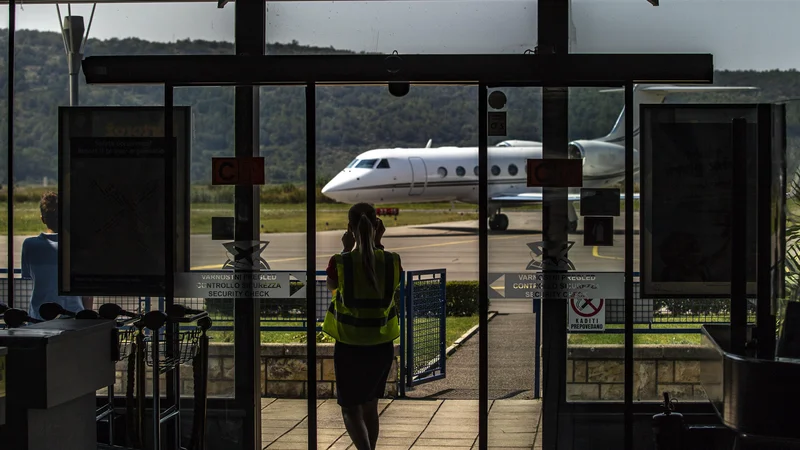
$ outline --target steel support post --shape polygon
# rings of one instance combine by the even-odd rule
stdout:
[[[560,407],[566,402],[567,306],[563,299],[545,297],[542,302],[543,327],[543,354],[544,364],[542,416],[543,425],[541,437],[544,449],[558,449]],[[566,258],[568,235],[568,188],[543,188],[543,203],[542,228],[543,232],[545,272],[556,273],[566,271],[563,262]],[[544,85],[542,95],[542,133],[543,159],[568,159],[568,87]],[[569,53],[569,2],[562,0],[540,0],[538,4],[538,41],[537,54],[565,55]]]
[[[235,372],[235,394],[237,402],[244,410],[242,449],[261,449],[260,404],[261,400],[260,377],[260,301],[250,298],[234,298]],[[234,124],[235,130],[235,157],[259,156],[260,151],[259,127],[260,121],[260,100],[258,87],[248,86],[235,86]],[[235,51],[238,56],[262,56],[265,52],[265,20],[266,8],[264,0],[240,0],[235,3]],[[236,241],[258,241],[260,237],[260,209],[259,186],[235,186],[235,229],[234,236]]]

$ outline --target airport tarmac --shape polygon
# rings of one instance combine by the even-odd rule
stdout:
[[[478,280],[478,235],[477,220],[412,226],[388,227],[383,242],[386,248],[399,253],[405,270],[447,269],[447,280]],[[524,271],[534,256],[527,244],[541,241],[541,211],[527,212],[507,212],[511,224],[507,231],[489,231],[489,272],[513,272]],[[582,219],[577,233],[570,234],[570,239],[576,242],[568,254],[577,271],[624,271],[624,215],[615,218],[614,246],[606,247],[583,246]],[[306,233],[277,233],[273,234],[262,234],[261,240],[269,242],[261,255],[273,270],[305,270]],[[213,241],[210,235],[193,235],[191,239],[191,267],[196,270],[212,270],[221,267],[230,256],[222,244],[227,241]],[[342,231],[322,231],[317,233],[317,270],[324,270],[331,256],[341,250]],[[27,236],[19,236],[14,238],[15,244],[14,258],[15,267],[19,268],[21,243]],[[638,267],[639,235],[634,233],[634,267]],[[7,261],[6,240],[0,238],[0,257],[3,262]],[[638,230],[638,213],[635,213],[634,230]]]

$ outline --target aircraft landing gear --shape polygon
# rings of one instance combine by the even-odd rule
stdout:
[[[508,217],[504,214],[495,214],[489,221],[489,225],[491,230],[496,231],[504,231],[508,229],[509,223]]]
[[[577,232],[578,226],[578,221],[576,220],[574,221],[570,221],[568,225],[568,232],[573,233]]]

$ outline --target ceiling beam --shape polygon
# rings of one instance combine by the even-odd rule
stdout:
[[[709,54],[585,54],[539,55],[535,54],[419,55],[276,55],[254,56],[218,55],[99,56],[85,58],[82,65],[87,84],[159,84],[167,82],[175,85],[298,84],[313,82],[320,84],[384,84],[397,81],[421,84],[474,84],[480,81],[499,85],[532,84],[547,86],[604,86],[621,85],[626,82],[643,83],[690,83],[705,84],[713,82],[713,56]]]

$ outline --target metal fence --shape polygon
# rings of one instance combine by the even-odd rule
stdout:
[[[688,333],[699,332],[699,327],[683,328],[679,326],[716,322],[730,322],[729,299],[639,299],[639,283],[634,281],[634,323],[649,327],[636,329],[636,333]],[[301,282],[294,280],[290,288],[292,298],[261,300],[261,331],[306,331],[306,299]],[[195,309],[207,310],[212,318],[214,331],[232,331],[234,299],[176,298],[176,302]],[[95,309],[104,303],[116,303],[127,310],[146,313],[154,309],[164,310],[164,298],[138,297],[95,297],[94,305]],[[318,271],[314,286],[316,293],[316,321],[322,322],[331,300],[331,292],[327,289],[324,271]],[[15,293],[13,307],[27,310],[33,286],[32,280],[20,278],[20,269],[15,269]],[[625,320],[624,300],[606,299],[606,325],[623,325]],[[0,301],[7,301],[8,291],[7,269],[0,269]],[[748,303],[748,315],[755,315],[755,303]],[[622,332],[621,328],[607,327],[605,332]],[[671,329],[668,325],[678,325]]]
[[[290,287],[292,298],[261,300],[261,331],[306,331],[306,302],[305,293],[301,281],[293,280]],[[212,331],[233,331],[234,299],[175,298],[175,302],[194,309],[207,310],[213,322]],[[145,314],[152,310],[164,310],[164,297],[132,297],[94,296],[94,310],[104,303],[115,303],[130,311]],[[33,287],[33,280],[21,278],[21,269],[15,269],[14,292],[13,304],[8,306],[28,311]],[[318,271],[313,288],[316,292],[316,322],[323,321],[332,297],[331,292],[327,289],[324,271]],[[8,301],[8,269],[0,269],[0,301]],[[316,327],[321,332],[321,326]],[[4,326],[0,321],[0,327]]]

